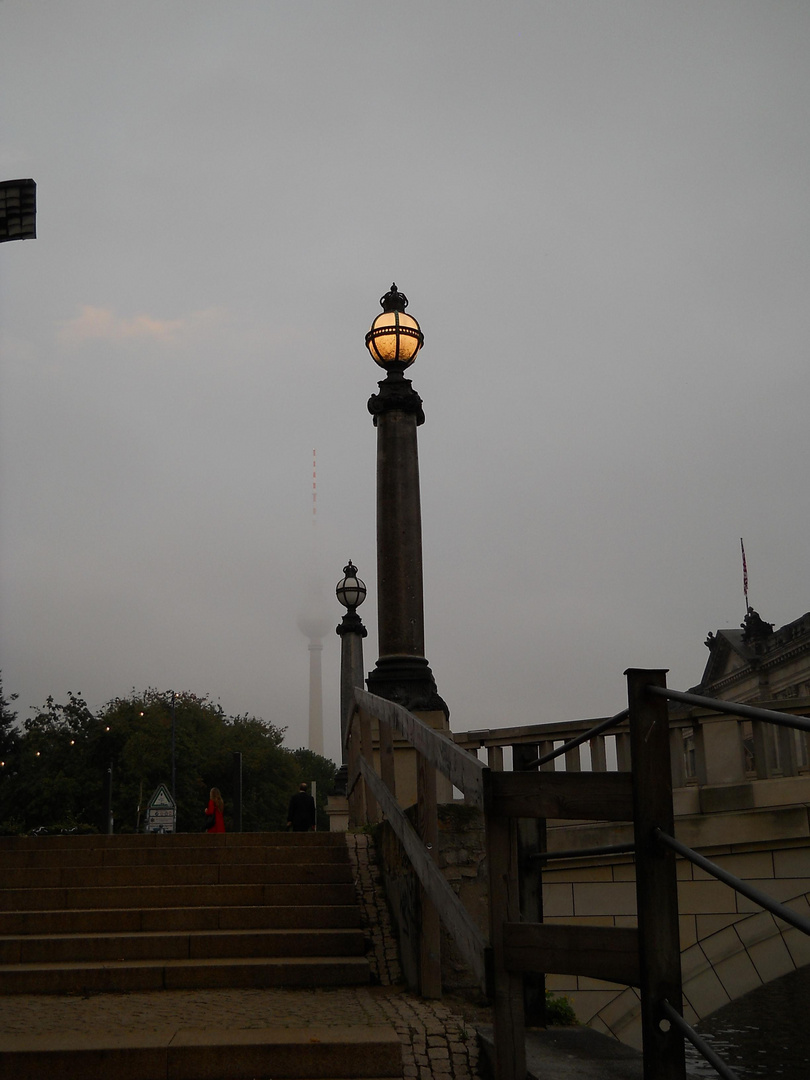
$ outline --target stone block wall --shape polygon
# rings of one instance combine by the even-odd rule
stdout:
[[[439,867],[464,906],[484,933],[488,934],[487,880],[484,849],[485,835],[482,815],[478,810],[460,803],[447,803],[439,806]],[[419,924],[420,910],[418,882],[396,836],[384,821],[377,829],[376,839],[382,862],[382,871],[386,894],[400,944],[400,957],[405,981],[411,989],[418,987],[418,936],[416,930]],[[442,987],[448,991],[477,988],[476,980],[464,963],[453,941],[442,927]],[[413,807],[407,812],[413,821]]]
[[[682,969],[685,1019],[692,1024],[751,989],[810,962],[810,938],[760,909],[756,904],[681,858],[677,864]],[[807,806],[771,811],[695,816],[677,821],[676,831],[680,839],[699,850],[726,871],[745,880],[806,917],[810,914],[810,851]],[[589,861],[589,865],[560,864],[544,873],[544,917],[554,923],[636,926],[635,869],[630,857]],[[547,987],[570,998],[580,1021],[635,1047],[641,1043],[639,997],[635,989],[582,976],[548,975]],[[551,830],[549,847],[568,849],[576,829]],[[612,842],[614,826],[605,826],[602,842]]]

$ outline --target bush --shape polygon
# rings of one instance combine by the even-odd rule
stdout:
[[[546,989],[546,1021],[548,1025],[561,1026],[576,1026],[578,1023],[575,1012],[568,998],[556,995]]]

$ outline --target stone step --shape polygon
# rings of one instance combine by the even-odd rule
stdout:
[[[300,904],[284,906],[260,905],[222,908],[218,906],[97,909],[12,911],[0,912],[0,935],[98,934],[115,932],[131,933],[184,930],[190,932],[200,931],[268,929],[285,930],[308,929],[353,929],[361,926],[361,915],[357,905],[311,905]]]
[[[144,932],[132,934],[104,933],[92,935],[76,934],[42,936],[28,935],[0,937],[0,965],[21,964],[118,961],[123,960],[238,958],[251,957],[340,957],[364,955],[365,939],[362,930],[341,929],[275,930],[201,931],[199,932]]]
[[[68,867],[31,867],[3,868],[2,890],[21,889],[91,888],[188,885],[210,886],[242,884],[287,884],[320,885],[344,884],[353,882],[353,873],[348,863],[242,863],[222,865],[210,865],[198,862],[181,864]]]
[[[270,905],[281,906],[312,903],[314,895],[340,906],[356,903],[354,884],[349,882],[333,884],[220,884],[203,887],[196,885],[155,885],[57,888],[0,888],[0,911],[16,911],[132,907],[178,907],[209,906],[214,900],[218,906]]]
[[[254,846],[220,847],[206,851],[196,846],[163,848],[153,847],[136,848],[128,847],[43,847],[0,852],[3,866],[12,869],[31,867],[104,867],[146,865],[155,866],[199,864],[204,854],[206,864],[225,865],[256,864],[329,864],[348,865],[348,850],[333,845],[309,846]]]
[[[181,834],[174,836],[36,838],[33,843],[0,845],[0,994],[62,994],[189,989],[350,986],[368,983],[370,977],[360,913],[345,838],[328,834],[253,835],[249,844],[242,835],[211,837]]]
[[[0,852],[23,850],[99,848],[105,850],[126,848],[139,850],[148,847],[165,850],[169,849],[195,847],[209,852],[224,848],[263,847],[270,846],[292,846],[298,848],[312,848],[335,847],[345,849],[344,834],[323,832],[307,833],[282,832],[268,833],[241,833],[209,834],[201,831],[200,833],[152,834],[116,834],[58,835],[37,837],[27,836],[0,836]]]
[[[386,1027],[322,1027],[228,1030],[207,1026],[202,1020],[199,1029],[162,1028],[152,1032],[119,1034],[101,1033],[24,1036],[0,1036],[0,1059],[3,1063],[3,1074],[18,1080],[40,1080],[45,1075],[63,1080],[205,1080],[369,1080],[392,1080],[403,1076],[401,1043],[394,1029]]]
[[[26,964],[0,965],[0,994],[63,994],[193,989],[293,987],[298,988],[318,988],[366,984],[369,980],[369,966],[365,957],[329,957],[235,958],[217,959],[158,960]]]

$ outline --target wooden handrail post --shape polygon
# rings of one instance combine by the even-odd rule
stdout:
[[[360,754],[360,741],[359,714],[355,711],[348,723],[346,756],[350,784],[357,773]],[[355,828],[365,825],[367,821],[364,790],[365,784],[361,777],[353,786],[348,796],[349,826]]]
[[[483,774],[487,858],[489,873],[489,897],[491,972],[490,992],[493,1002],[493,1018],[495,1053],[495,1080],[526,1080],[525,1023],[522,977],[507,971],[505,964],[504,923],[520,922],[520,911],[517,824],[515,819],[494,815],[491,782],[492,772],[488,770]]]
[[[379,734],[380,775],[393,796],[396,797],[396,784],[393,735],[390,723],[378,717]]]
[[[365,709],[360,709],[361,754],[370,766],[374,768],[373,748],[371,726],[371,718]],[[381,816],[378,802],[364,782],[364,787],[366,814],[366,820],[368,824],[375,824],[380,821]]]
[[[499,745],[492,745],[487,748],[487,754],[488,766],[491,770],[498,771],[503,771],[504,766],[503,747]]]
[[[542,883],[542,862],[534,856],[547,850],[547,831],[546,818],[533,818],[522,818],[517,820],[517,833],[521,921],[540,924],[543,920]],[[532,972],[523,974],[524,1020],[530,1026],[546,1026],[545,992],[546,977],[544,972]],[[524,771],[528,763],[538,758],[538,746],[530,744],[516,744],[512,746],[513,756],[513,771]]]
[[[643,1062],[645,1080],[685,1080],[684,1038],[664,1017],[662,1003],[665,999],[677,1012],[682,1013],[682,997],[678,905],[675,853],[655,838],[656,829],[674,836],[668,707],[665,699],[645,693],[648,685],[666,686],[666,670],[626,670],[628,689],[633,795],[637,901],[641,982],[640,991],[642,1015]]]
[[[427,998],[440,998],[442,993],[441,972],[441,939],[440,918],[436,906],[430,898],[424,888],[420,885],[421,924],[420,929],[420,994]],[[421,753],[417,753],[417,832],[434,862],[438,865],[438,826],[436,770]]]

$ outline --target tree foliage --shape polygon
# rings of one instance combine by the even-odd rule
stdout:
[[[13,806],[13,778],[16,774],[19,749],[19,733],[16,728],[17,712],[10,707],[18,695],[13,694],[7,699],[3,690],[2,675],[0,671],[0,822],[11,818]]]
[[[244,831],[284,829],[288,800],[301,780],[317,780],[319,804],[324,803],[336,772],[333,762],[305,750],[291,751],[283,746],[284,728],[251,715],[227,716],[220,704],[188,692],[168,694],[152,688],[110,701],[95,715],[80,694],[69,693],[65,704],[51,699],[17,731],[0,683],[2,706],[0,739],[15,767],[2,770],[0,829],[18,831],[41,827],[55,828],[106,829],[108,769],[112,775],[112,809],[116,831],[134,832],[144,829],[149,798],[161,782],[171,791],[173,729],[178,831],[202,831],[210,789],[218,786],[225,800],[226,827],[232,825],[236,754],[241,754],[242,782],[242,826]]]

